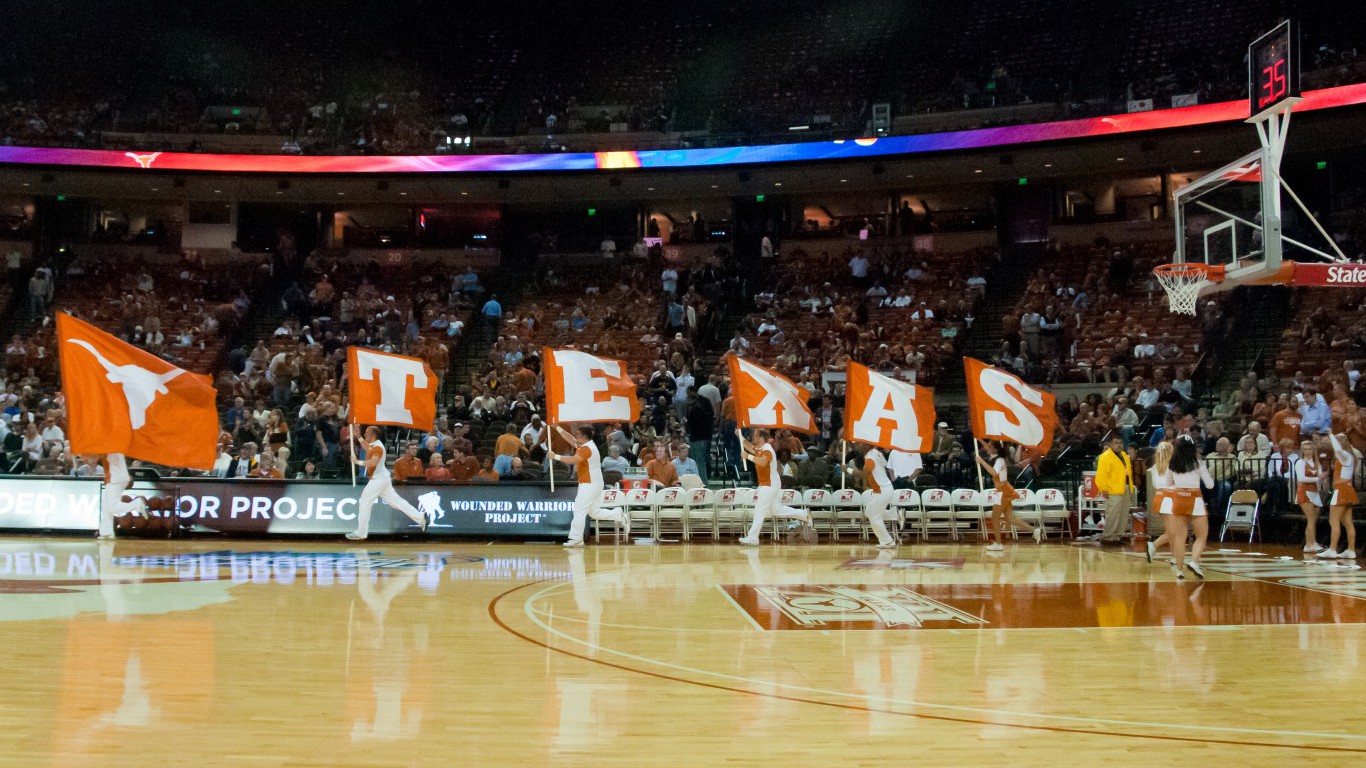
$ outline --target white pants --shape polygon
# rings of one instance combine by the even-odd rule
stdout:
[[[609,520],[621,522],[627,513],[623,510],[604,513],[601,509],[601,496],[603,489],[601,485],[589,483],[579,483],[574,505],[574,511],[569,536],[569,542],[579,542],[583,541],[587,519],[591,517],[596,520]]]
[[[761,533],[767,515],[782,519],[798,519],[809,522],[810,518],[808,513],[794,508],[781,505],[780,500],[782,491],[781,487],[767,486],[760,486],[757,490],[757,494],[754,512],[754,517],[747,538],[752,539],[757,539]]]
[[[879,544],[888,544],[893,543],[893,539],[886,527],[884,517],[893,496],[893,491],[889,489],[881,493],[872,493],[868,495],[864,511],[869,524],[875,535]]]
[[[415,522],[421,525],[423,514],[406,501],[393,489],[391,477],[371,478],[364,488],[359,502],[357,534],[368,535],[372,508],[377,500],[382,500],[390,506],[400,511]]]
[[[101,502],[98,535],[102,537],[110,537],[114,535],[114,518],[139,510],[145,513],[147,503],[140,497],[130,502],[121,501],[123,494],[131,486],[131,478],[128,472],[124,455],[120,454],[110,454],[106,456],[109,467],[109,474],[101,491]]]

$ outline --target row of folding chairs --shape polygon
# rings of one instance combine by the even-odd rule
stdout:
[[[604,512],[621,510],[628,516],[633,531],[648,530],[652,539],[675,534],[687,541],[696,536],[742,535],[752,521],[757,488],[695,489],[673,488],[624,490],[612,488],[603,490],[600,505]],[[940,532],[955,540],[974,534],[985,539],[989,529],[990,510],[1000,498],[997,490],[906,489],[895,491],[884,518],[896,536],[907,532],[923,539]],[[870,533],[864,511],[869,491],[813,489],[782,489],[780,504],[810,513],[815,531],[837,541],[845,534],[868,540]],[[1023,520],[1063,536],[1068,533],[1069,515],[1063,493],[1056,489],[1018,489],[1014,511]],[[770,535],[776,538],[790,521],[775,519],[768,521]],[[595,537],[601,537],[602,521],[593,520]]]

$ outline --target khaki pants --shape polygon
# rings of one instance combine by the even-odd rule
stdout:
[[[1104,526],[1101,538],[1101,542],[1112,543],[1117,543],[1121,541],[1124,534],[1128,532],[1130,524],[1131,495],[1128,493],[1117,495],[1107,495],[1105,499],[1105,511]]]

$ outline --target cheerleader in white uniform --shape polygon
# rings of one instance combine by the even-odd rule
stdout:
[[[1323,472],[1318,460],[1318,452],[1313,443],[1305,440],[1300,447],[1299,460],[1295,467],[1295,475],[1296,487],[1295,502],[1306,516],[1305,543],[1303,551],[1312,554],[1320,552],[1324,548],[1317,544],[1316,535],[1317,521],[1322,505],[1322,498],[1319,489]]]
[[[1171,548],[1173,573],[1179,579],[1184,579],[1184,569],[1188,568],[1203,580],[1205,574],[1199,560],[1208,538],[1208,515],[1201,488],[1213,488],[1214,482],[1204,463],[1199,457],[1195,444],[1187,434],[1176,439],[1171,460],[1163,482],[1166,492],[1161,509],[1167,523],[1167,537]],[[1188,526],[1195,531],[1196,537],[1189,562],[1184,556]]]
[[[897,543],[887,530],[884,518],[894,491],[889,477],[886,458],[877,447],[869,446],[864,456],[864,479],[869,492],[865,506],[865,515],[878,541],[877,549],[893,549],[897,547]]]
[[[1330,544],[1326,551],[1319,553],[1320,558],[1356,559],[1355,530],[1351,512],[1359,498],[1353,485],[1359,456],[1344,434],[1329,435],[1335,458],[1336,468],[1332,476],[1332,494],[1330,502]],[[1339,553],[1337,549],[1341,530],[1345,530],[1346,548]]]

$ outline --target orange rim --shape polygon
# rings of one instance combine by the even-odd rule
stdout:
[[[1224,265],[1210,265],[1191,262],[1185,263],[1175,263],[1160,265],[1153,269],[1154,275],[1178,278],[1192,278],[1202,276],[1210,282],[1219,282],[1223,280],[1225,269]]]

